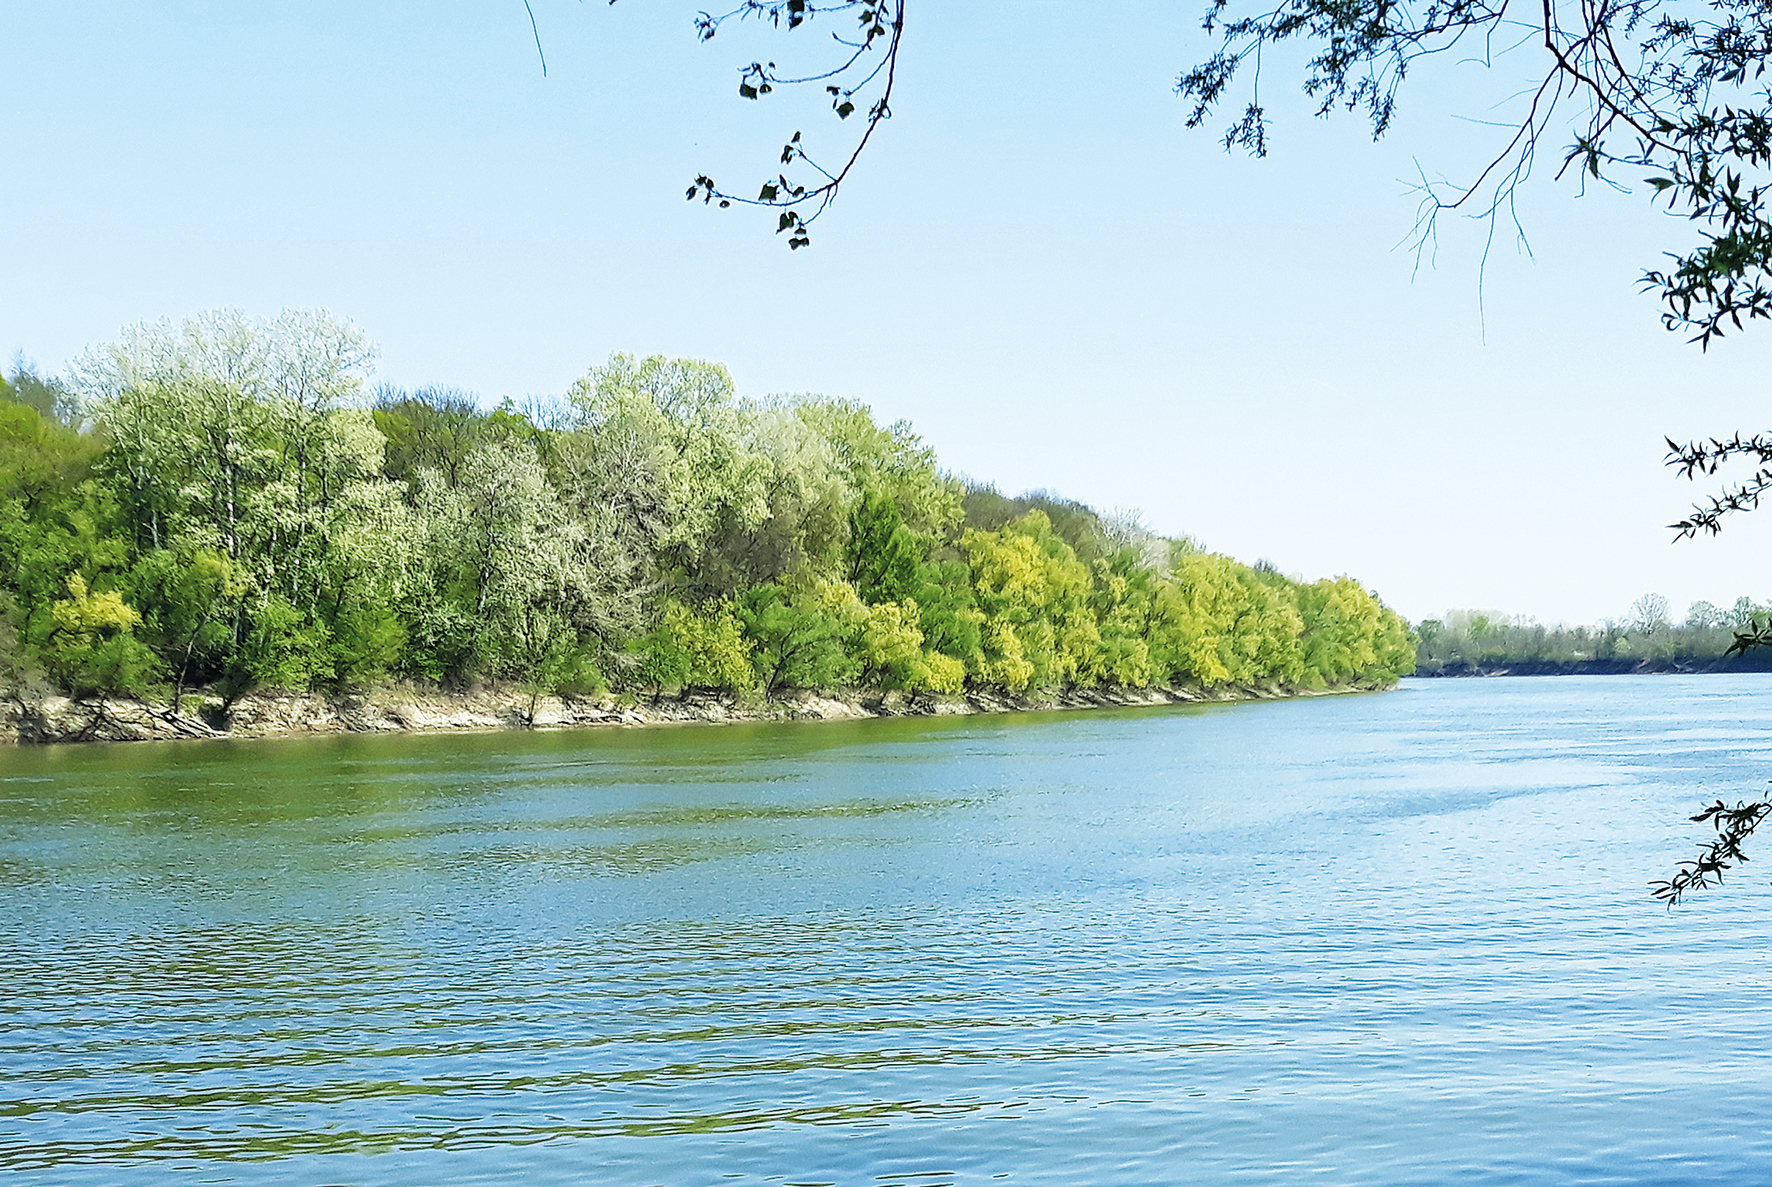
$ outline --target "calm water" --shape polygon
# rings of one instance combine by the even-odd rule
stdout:
[[[1409,682],[1392,694],[1200,709],[699,729],[0,751],[0,1169],[19,1184],[724,1184],[1704,1183],[1772,1181],[1771,856],[1723,891],[1667,913],[1644,888],[1697,845],[1686,815],[1707,798],[1756,794],[1772,775],[1772,677],[1724,676]]]

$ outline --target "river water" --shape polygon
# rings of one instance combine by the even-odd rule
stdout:
[[[0,755],[0,1170],[28,1184],[869,1184],[1667,1184],[1772,1181],[1771,860],[1670,912],[1645,887],[1695,850],[1701,830],[1684,818],[1706,799],[1755,795],[1772,776],[1772,680],[1762,674],[1410,681],[1393,693],[1197,708],[764,726],[21,749]]]

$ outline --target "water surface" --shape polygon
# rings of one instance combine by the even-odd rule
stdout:
[[[1757,794],[1772,775],[1772,679],[1760,675],[1409,681],[1396,693],[1231,706],[972,718],[554,733],[72,747],[0,753],[0,1164],[17,1182],[83,1184],[646,1184],[1701,1183],[1772,1180],[1767,892],[1758,869],[1670,913],[1646,892],[1700,837],[1684,817],[1707,799]]]

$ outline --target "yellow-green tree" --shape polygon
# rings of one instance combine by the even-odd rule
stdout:
[[[1034,511],[997,532],[968,529],[960,541],[970,563],[973,589],[978,608],[983,612],[983,658],[977,676],[984,682],[1013,690],[1094,683],[1099,675],[1100,630],[1090,606],[1091,577],[1068,544],[1054,535],[1045,513]]]

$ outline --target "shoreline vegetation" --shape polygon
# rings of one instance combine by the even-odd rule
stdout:
[[[1349,576],[1309,582],[1148,531],[1134,514],[1107,514],[1042,491],[1011,497],[948,472],[906,422],[880,426],[864,404],[812,395],[741,399],[724,367],[694,360],[613,356],[556,399],[490,407],[459,389],[364,387],[374,350],[355,329],[323,313],[291,312],[265,322],[222,311],[133,328],[51,380],[20,369],[0,384],[0,696],[18,739],[300,731],[280,704],[347,728],[382,729],[390,690],[402,690],[419,718],[540,724],[542,710],[666,720],[698,703],[731,715],[791,717],[816,701],[862,715],[895,706],[1016,707],[1387,686],[1414,668],[1417,641],[1406,622]]]
[[[1620,658],[1569,660],[1528,658],[1449,662],[1420,668],[1412,675],[1419,678],[1467,678],[1471,677],[1676,674],[1772,672],[1772,657],[1736,655],[1727,657],[1665,658],[1650,659]]]
[[[1545,626],[1533,620],[1477,611],[1454,611],[1439,619],[1426,620],[1417,625],[1417,651],[1414,675],[1425,677],[1663,673],[1751,672],[1772,671],[1772,649],[1741,646],[1742,637],[1756,635],[1772,618],[1772,608],[1742,596],[1726,609],[1704,601],[1693,603],[1682,621],[1675,621],[1666,598],[1651,593],[1636,601],[1627,620],[1608,620],[1596,626]]]

